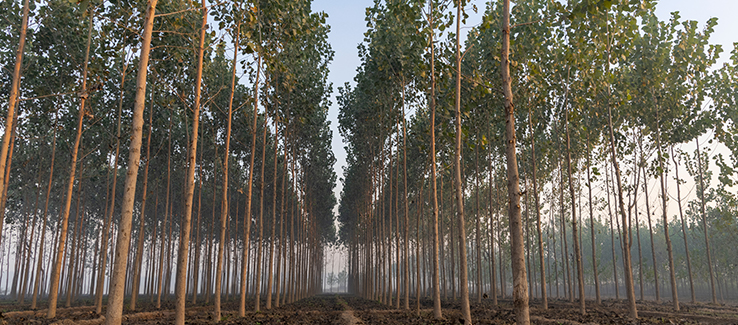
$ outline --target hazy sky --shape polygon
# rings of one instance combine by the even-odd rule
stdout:
[[[335,99],[337,88],[347,82],[353,83],[353,78],[360,63],[358,56],[357,45],[363,41],[363,34],[366,30],[365,14],[366,8],[373,5],[373,0],[313,0],[313,11],[324,11],[329,15],[328,23],[331,27],[329,41],[335,52],[335,56],[330,68],[329,80],[333,83],[334,90],[329,115],[333,132],[333,148],[337,161],[335,168],[337,174],[341,179],[346,155],[342,139],[338,131],[338,106]],[[733,48],[732,42],[738,42],[738,21],[730,16],[738,13],[738,0],[661,0],[657,6],[656,12],[661,20],[668,20],[672,11],[680,11],[681,20],[697,20],[701,28],[710,17],[720,17],[711,41],[723,45],[724,52],[721,56],[721,62],[725,62]],[[472,15],[468,21],[469,27],[481,23],[481,14]],[[481,11],[485,6],[486,1],[472,1]],[[342,185],[340,180],[335,191],[336,197],[340,199]]]

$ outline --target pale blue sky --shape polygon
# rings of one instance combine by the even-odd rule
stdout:
[[[373,5],[373,0],[313,0],[313,11],[323,11],[329,14],[328,23],[331,27],[329,41],[335,52],[335,56],[330,68],[329,80],[333,83],[334,89],[329,116],[333,133],[333,141],[332,145],[337,161],[335,168],[337,175],[341,177],[346,155],[341,137],[338,131],[338,106],[335,99],[337,88],[347,82],[353,83],[353,78],[360,61],[358,57],[357,46],[363,39],[363,34],[367,28],[364,20],[366,8]],[[719,17],[718,24],[712,38],[713,43],[722,44],[725,51],[721,56],[723,63],[729,56],[733,42],[738,42],[738,20],[731,16],[738,13],[738,0],[661,0],[657,6],[657,14],[661,20],[669,20],[671,11],[679,11],[683,20],[698,20],[699,26],[703,26],[710,17]],[[481,22],[480,14],[471,16],[468,23],[471,27]],[[486,1],[472,0],[480,9],[484,8]],[[335,192],[339,199],[342,186],[340,180]]]

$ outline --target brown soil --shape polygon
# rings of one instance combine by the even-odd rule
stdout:
[[[458,301],[446,301],[442,304],[444,319],[437,320],[432,317],[432,300],[421,298],[421,310],[416,311],[416,301],[411,299],[411,310],[398,310],[374,301],[348,295],[323,294],[267,311],[258,312],[248,311],[243,319],[237,316],[238,301],[230,300],[224,303],[221,324],[328,324],[347,325],[370,324],[462,324]],[[738,324],[738,306],[702,304],[682,304],[681,312],[673,312],[670,303],[641,302],[638,305],[640,319],[632,320],[627,317],[627,309],[623,301],[605,300],[599,307],[588,301],[587,314],[583,315],[578,312],[578,304],[562,300],[550,300],[548,310],[542,310],[539,301],[531,302],[531,323],[537,324]],[[45,319],[45,310],[22,310],[23,306],[12,305],[5,301],[0,307],[8,311],[0,315],[0,324],[22,324],[95,325],[104,323],[104,316],[95,314],[93,306],[81,306],[69,308],[59,308],[56,319]],[[135,312],[125,311],[123,324],[172,324],[174,319],[174,305],[168,301],[162,303],[162,309],[157,309],[146,298]],[[481,303],[472,303],[472,319],[475,324],[515,324],[511,300],[500,300],[498,306],[493,306],[491,301],[485,300]],[[200,305],[187,308],[187,324],[213,324],[212,306]],[[253,300],[247,302],[247,307],[253,306]]]

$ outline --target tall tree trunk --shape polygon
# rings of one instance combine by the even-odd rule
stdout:
[[[608,113],[609,141],[610,143],[611,158],[614,170],[617,187],[617,191],[618,209],[621,215],[622,220],[622,224],[623,262],[625,277],[625,282],[626,292],[628,299],[628,304],[629,316],[634,319],[638,319],[632,274],[632,264],[630,250],[631,245],[629,224],[626,216],[623,195],[623,188],[621,179],[621,175],[619,163],[617,159],[617,155],[614,136],[614,128],[612,118],[612,108],[608,99],[607,105]],[[607,52],[606,70],[610,72],[610,53],[611,51],[608,37]],[[606,23],[607,34],[609,35],[609,16]],[[607,91],[609,99],[611,93],[610,86]]]
[[[409,302],[410,281],[409,274],[409,240],[408,236],[409,222],[409,209],[408,205],[407,176],[407,133],[405,113],[405,92],[403,87],[402,119],[403,137],[403,180],[404,222],[404,264],[403,272],[404,286],[404,309],[408,310],[410,309]]]
[[[660,171],[659,171],[662,202],[662,217],[664,225],[664,232],[667,249],[668,259],[670,274],[670,282],[672,294],[672,301],[674,310],[679,312],[679,304],[677,287],[673,255],[671,241],[669,233],[669,226],[667,218],[667,197],[664,173],[665,173],[664,163],[664,159],[662,152],[661,138],[660,137],[659,105],[657,102],[656,107],[656,129],[657,151],[657,157],[659,164]]]
[[[0,200],[0,233],[2,233],[2,227],[5,217],[7,197],[9,179],[14,148],[15,143],[17,122],[18,116],[15,114],[10,133],[10,142],[8,155],[4,171],[4,180]],[[14,286],[17,284],[20,272],[19,267],[22,266],[21,259],[16,257],[16,264],[17,266],[13,276],[14,280]],[[16,252],[16,256],[18,256],[20,252]],[[8,253],[9,255],[10,248],[9,247]],[[6,283],[8,278],[6,277]]]
[[[502,29],[501,76],[503,82],[504,104],[506,119],[506,148],[508,200],[510,233],[511,241],[511,255],[513,274],[513,302],[517,325],[524,325],[530,324],[528,300],[528,291],[526,279],[526,271],[524,257],[520,200],[519,177],[517,167],[515,125],[515,119],[513,102],[512,83],[509,66],[510,38],[510,0],[503,0]]]
[[[74,240],[74,235],[80,233],[80,206],[82,194],[82,183],[80,178],[78,186],[76,207],[75,212],[75,220],[74,231],[72,239],[72,245],[69,256],[68,273],[66,278],[67,284],[65,302],[65,307],[71,307],[72,294],[72,287],[73,283],[72,280],[74,277],[74,269],[75,261],[74,257],[79,255],[75,254],[77,245],[77,241]]]
[[[123,89],[125,78],[125,70],[126,66],[123,67],[123,76],[121,80],[121,93],[118,107],[117,122],[116,145],[114,165],[112,169],[113,173],[112,191],[110,197],[110,203],[108,208],[106,208],[106,214],[103,229],[102,251],[107,252],[107,248],[109,229],[115,208],[118,170],[118,164],[120,149],[120,143],[121,133],[120,135],[122,106]],[[96,313],[100,314],[102,310],[103,289],[104,287],[105,272],[99,272],[96,300]],[[102,258],[100,265],[104,268],[107,264],[107,253],[100,254]]]
[[[650,197],[648,193],[648,176],[645,167],[643,167],[644,181],[644,193],[646,197],[646,205],[647,223],[648,221],[650,239],[651,247],[654,277],[654,281],[656,298],[656,302],[660,302],[659,278],[658,277],[658,264],[656,260],[654,240],[652,224],[650,206]]]
[[[199,125],[202,75],[202,71],[205,37],[207,26],[207,10],[206,1],[202,0],[202,25],[201,25],[195,86],[194,109],[192,123],[192,133],[190,145],[188,152],[188,168],[186,177],[184,213],[180,230],[180,236],[175,285],[175,324],[184,325],[185,321],[185,306],[187,294],[187,278],[189,250],[189,242],[191,234],[191,230],[192,208],[195,184],[194,179],[196,164]],[[127,220],[126,227],[130,228],[130,220]],[[123,249],[127,251],[128,245],[126,244]],[[233,104],[229,104],[229,110],[232,105]]]
[[[636,220],[636,237],[638,244],[638,279],[640,283],[639,289],[641,294],[641,300],[643,300],[643,251],[641,248],[641,223],[637,217],[642,213],[638,212],[635,214]],[[646,199],[646,203],[648,203],[648,199]],[[647,176],[642,177],[645,179]],[[644,187],[646,186],[648,185],[644,185]],[[645,169],[644,172],[645,174]]]
[[[171,213],[170,208],[170,197],[171,175],[171,136],[172,124],[171,111],[170,113],[169,119],[168,140],[167,171],[167,181],[165,209],[165,214],[163,223],[161,228],[161,242],[159,256],[159,270],[157,285],[157,297],[156,308],[161,309],[161,298],[164,285],[163,276],[163,271],[165,267],[164,262],[165,253],[167,221]],[[169,225],[171,229],[171,219]]]
[[[223,264],[225,245],[226,225],[228,217],[229,202],[228,199],[229,174],[229,166],[230,144],[232,120],[232,107],[235,88],[235,79],[240,32],[240,22],[237,22],[235,32],[233,68],[231,78],[231,92],[229,100],[228,115],[226,130],[225,145],[223,163],[223,192],[221,204],[220,229],[217,261],[214,300],[214,320],[219,322],[221,318],[221,294],[222,286]],[[247,208],[245,212],[244,220],[244,225],[248,228],[250,217],[250,207],[251,177],[248,186]],[[245,299],[245,277],[242,276],[241,299]],[[244,239],[245,250],[248,250],[248,232]],[[252,148],[252,156],[250,170],[253,170],[253,145]],[[243,263],[246,264],[248,253],[244,253]],[[257,115],[257,105],[255,104],[254,114]],[[239,316],[243,317],[244,314],[239,311]],[[245,274],[245,266],[241,274]],[[255,86],[255,90],[258,90],[258,86]],[[258,98],[258,92],[254,95]],[[258,73],[257,75],[257,85],[258,83]]]
[[[615,290],[616,296],[616,300],[619,300],[619,291],[617,271],[617,266],[615,250],[614,232],[613,219],[613,215],[611,207],[610,182],[610,173],[609,168],[605,167],[606,171],[605,175],[606,177],[606,182],[605,186],[607,194],[607,203],[609,218],[609,226],[611,238],[611,245],[612,251],[611,253],[612,257],[613,275],[613,279]]]
[[[277,200],[278,164],[279,130],[278,121],[278,113],[276,108],[273,113],[273,119],[275,131],[274,137],[273,178],[272,217],[271,236],[269,252],[268,271],[267,276],[268,276],[266,292],[267,290],[266,309],[268,310],[272,308],[272,293],[273,275],[274,252],[276,237],[276,222]]]
[[[710,280],[712,299],[712,304],[717,304],[715,285],[715,278],[713,268],[707,224],[707,216],[705,210],[706,203],[704,195],[705,188],[702,171],[703,169],[699,142],[698,138],[695,138],[698,167],[698,175],[700,186],[699,197],[700,195],[700,211],[702,218],[702,222],[706,251]]]
[[[81,141],[82,127],[85,114],[85,106],[86,100],[89,95],[87,88],[87,69],[89,58],[89,52],[91,43],[94,12],[90,12],[90,17],[88,29],[88,37],[82,75],[82,85],[80,95],[80,106],[78,114],[77,128],[77,132],[74,145],[72,151],[70,176],[66,191],[66,197],[64,207],[62,211],[62,221],[56,254],[56,258],[51,275],[51,286],[49,294],[49,307],[47,313],[47,318],[54,318],[56,315],[57,303],[59,291],[59,279],[62,263],[64,259],[64,251],[66,240],[68,223],[74,184],[79,146]],[[0,162],[4,158],[0,156]]]
[[[126,177],[123,201],[121,208],[122,213],[116,246],[115,265],[111,278],[111,286],[106,317],[106,325],[121,324],[124,295],[125,274],[128,258],[132,217],[135,199],[136,184],[140,159],[140,149],[142,140],[143,114],[145,103],[147,68],[149,59],[150,45],[157,0],[150,0],[147,7],[137,81],[137,90],[133,109],[132,132],[129,153],[128,169]]]
[[[595,240],[595,228],[593,208],[592,188],[591,179],[592,181],[591,172],[591,151],[589,137],[589,132],[587,135],[587,185],[588,189],[590,226],[592,253],[592,264],[595,283],[596,299],[596,303],[598,306],[601,302],[600,290],[599,273],[597,263],[597,248]]]
[[[493,211],[493,177],[492,154],[492,150],[488,151],[489,171],[489,235],[490,249],[489,247],[490,255],[490,284],[493,306],[497,306],[498,302],[497,295],[496,272],[495,261],[495,248],[494,223],[492,215],[497,213]]]
[[[430,75],[431,81],[430,90],[431,128],[430,126],[431,158],[430,164],[431,170],[431,186],[433,213],[433,295],[434,304],[433,314],[436,319],[442,319],[439,282],[440,284],[438,259],[439,251],[438,222],[438,211],[436,158],[435,133],[436,90],[435,79],[435,61],[434,32],[430,32],[430,64],[431,68]],[[429,1],[429,23],[431,31],[435,30],[435,24],[433,16],[433,1]],[[470,322],[470,317],[467,317],[468,313],[468,300],[465,308],[462,302],[462,312],[465,318]]]
[[[139,292],[139,286],[141,274],[141,267],[142,263],[145,234],[145,211],[148,192],[148,175],[150,160],[150,155],[153,115],[153,94],[151,100],[149,119],[149,127],[147,139],[147,144],[146,161],[143,178],[142,201],[141,205],[140,218],[136,256],[136,260],[134,268],[134,276],[131,295],[130,310],[135,311],[137,299]],[[152,238],[155,233],[156,232],[152,232]]]
[[[568,184],[571,198],[572,230],[572,235],[577,271],[579,298],[579,306],[581,314],[586,314],[585,304],[584,281],[582,259],[580,248],[576,214],[575,195],[572,177],[571,157],[570,134],[569,126],[568,109],[566,109],[565,125],[566,129],[567,150],[567,158]]]
[[[199,151],[200,159],[198,174],[198,196],[197,219],[196,223],[197,227],[196,233],[195,246],[196,247],[193,265],[192,288],[192,304],[196,306],[199,290],[200,280],[201,256],[202,247],[201,249],[201,224],[202,192],[203,174],[202,176],[203,162],[203,150]]]
[[[421,296],[420,291],[421,287],[420,282],[420,278],[421,274],[420,269],[420,220],[423,215],[424,201],[423,193],[424,185],[423,179],[425,176],[424,174],[421,178],[419,194],[417,198],[418,206],[417,210],[418,212],[416,219],[416,233],[415,246],[416,250],[415,255],[415,261],[416,277],[415,282],[416,314],[420,317],[420,300]]]
[[[260,202],[259,208],[258,227],[259,235],[257,243],[256,277],[255,286],[255,294],[254,311],[260,311],[262,282],[262,263],[263,243],[264,239],[263,234],[263,220],[264,206],[263,202],[265,197],[264,190],[265,178],[264,174],[266,167],[266,161],[267,125],[267,115],[265,111],[262,133],[261,164],[259,183],[259,194]]]
[[[544,259],[544,252],[542,238],[541,224],[540,205],[537,182],[536,170],[535,139],[532,118],[532,112],[529,105],[529,119],[529,129],[531,136],[531,167],[532,171],[533,193],[536,211],[537,229],[540,271],[541,279],[541,289],[542,305],[544,310],[548,310],[548,303],[546,287],[546,275]],[[597,285],[597,300],[599,305],[599,282],[597,282],[597,269],[595,263],[595,277]],[[490,169],[490,187],[491,185],[491,167]],[[593,246],[594,248],[594,232],[593,234]],[[591,209],[591,202],[590,205],[590,214],[592,214]],[[595,254],[593,250],[593,259]]]
[[[457,2],[456,37],[456,83],[455,106],[455,129],[456,135],[455,144],[454,167],[454,181],[459,232],[460,278],[461,310],[462,316],[466,324],[472,324],[470,309],[468,287],[468,273],[466,243],[466,235],[464,209],[464,193],[462,189],[461,154],[461,135],[462,137],[461,122],[462,117],[460,112],[461,84],[461,63],[460,40],[461,4]],[[436,317],[440,318],[440,291],[437,290],[438,284],[437,272],[438,274],[437,257],[438,245],[436,240],[434,251],[434,296],[438,306],[439,312]],[[436,224],[436,237],[437,239],[437,222]],[[433,214],[437,214],[437,207]],[[432,166],[435,170],[435,161]],[[435,195],[435,182],[434,184],[434,197]]]
[[[16,119],[15,114],[15,109],[18,102],[23,56],[26,39],[29,11],[29,0],[24,0],[23,11],[18,47],[16,53],[16,59],[13,72],[13,76],[8,104],[8,109],[7,113],[5,131],[0,149],[0,187],[0,193],[4,193],[7,181],[5,174],[6,164],[8,164],[8,157],[10,148],[11,133],[14,128],[14,124]],[[3,219],[0,219],[0,236],[2,233]],[[3,207],[6,199],[4,196],[1,198]],[[82,90],[86,90],[84,86]]]
[[[46,194],[41,233],[38,239],[39,245],[37,253],[37,264],[35,272],[35,277],[31,309],[34,310],[37,308],[37,300],[40,287],[42,264],[43,258],[44,244],[46,240],[46,231],[48,219],[48,209],[52,184],[53,180],[57,133],[58,128],[56,127],[57,116],[55,116],[54,132],[53,136],[52,145],[51,160],[49,168],[49,180],[47,185]]]
[[[563,278],[566,287],[565,294],[569,301],[573,303],[573,289],[571,277],[571,271],[569,263],[568,238],[566,230],[565,210],[566,204],[564,198],[564,180],[563,163],[559,160],[559,165],[561,169],[559,174],[561,182],[559,188],[561,213],[560,217],[561,231],[561,246],[562,255],[564,258],[564,266],[565,275]]]
[[[41,193],[41,175],[42,166],[39,162],[39,167],[38,178],[36,182],[38,188],[33,210],[34,214],[32,224],[30,228],[31,233],[26,245],[27,245],[25,256],[25,264],[23,277],[19,299],[19,303],[23,303],[26,292],[27,293],[30,280],[29,272],[32,253],[31,249],[34,243],[34,237],[37,223],[39,197]],[[54,126],[54,138],[56,135],[56,130]],[[9,266],[9,254],[7,265]],[[6,295],[7,293],[7,283],[6,285]],[[35,242],[40,242],[37,239]]]
[[[688,238],[686,230],[685,221],[683,213],[681,196],[680,187],[681,181],[678,174],[679,167],[677,159],[673,151],[673,146],[671,146],[671,155],[674,162],[675,169],[675,173],[677,192],[677,200],[679,209],[681,224],[682,233],[684,238],[685,251],[688,269],[689,284],[690,286],[691,302],[694,304],[696,300],[695,297],[694,287],[691,264],[690,252],[688,242]]]
[[[254,160],[256,153],[256,138],[259,96],[259,81],[262,58],[259,54],[257,61],[256,76],[254,86],[254,104],[253,119],[251,133],[252,138],[251,149],[251,157],[249,167],[249,180],[247,186],[246,199],[245,217],[244,227],[245,225],[244,248],[242,258],[243,262],[248,261],[249,255],[249,250],[250,240],[249,242],[251,219],[252,187],[253,181]],[[241,281],[239,309],[239,316],[242,317],[245,315],[246,291],[246,274],[247,268],[243,267],[241,271]],[[216,319],[220,319],[220,298],[216,297],[217,301],[216,314]],[[222,254],[219,249],[218,271],[220,273]],[[216,294],[220,294],[219,284],[216,282]]]
[[[623,243],[623,264],[624,268],[626,293],[628,298],[628,306],[629,316],[634,319],[638,318],[635,300],[634,285],[632,275],[632,266],[630,248],[632,244],[630,238],[627,216],[626,217],[623,195],[623,188],[620,175],[621,175],[619,164],[617,158],[612,119],[612,108],[608,103],[608,112],[609,138],[612,163],[615,171],[615,179],[617,186],[617,190],[618,210],[622,219],[622,230],[621,239]]]
[[[279,244],[276,261],[277,263],[276,276],[276,286],[275,291],[276,295],[275,304],[275,308],[279,308],[282,303],[281,299],[284,296],[282,292],[284,287],[281,280],[285,278],[282,273],[285,272],[286,266],[282,269],[282,262],[286,260],[284,252],[284,232],[285,212],[287,180],[287,168],[288,164],[287,147],[287,125],[285,125],[285,129],[282,136],[283,142],[283,162],[281,186],[282,188],[280,214]]]
[[[482,267],[481,262],[481,246],[480,223],[481,216],[480,212],[479,201],[479,166],[478,162],[479,158],[478,151],[477,147],[475,146],[475,207],[476,221],[475,228],[476,264],[476,271],[477,293],[477,303],[481,305],[482,299],[482,288],[483,284],[481,276],[481,271]]]

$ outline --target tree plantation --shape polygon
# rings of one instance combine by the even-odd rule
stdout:
[[[0,169],[0,322],[11,324],[602,324],[738,323],[738,191],[738,46],[715,41],[718,19],[691,21],[675,10],[669,17],[657,16],[657,0],[373,0],[362,7],[363,39],[352,40],[359,67],[336,66],[330,37],[345,26],[329,24],[329,15],[315,6],[328,0],[125,1],[2,0],[0,26],[0,116],[3,130]],[[330,68],[355,71],[334,89]],[[334,0],[332,17],[356,5]]]

